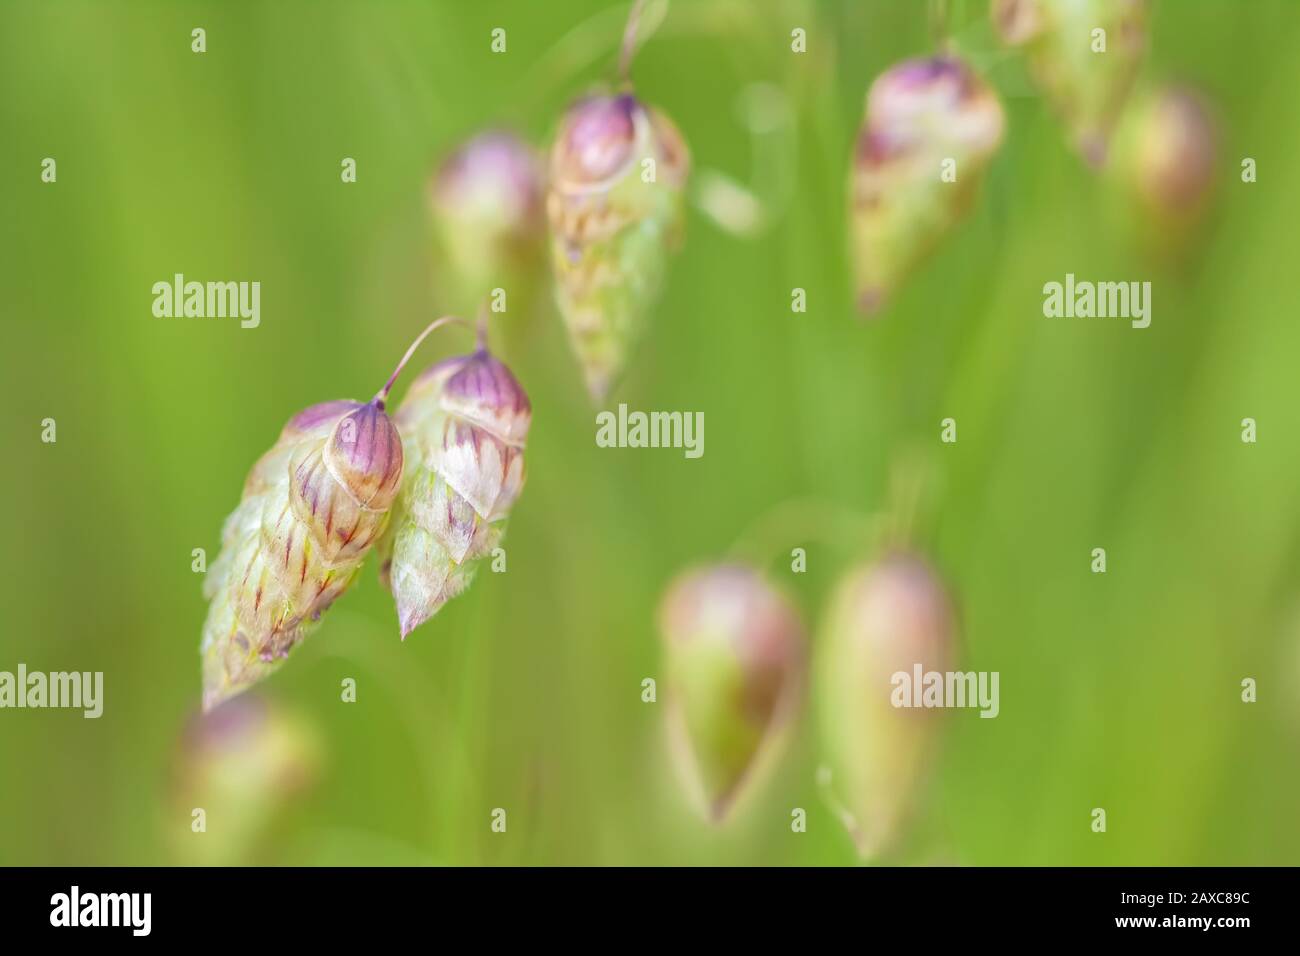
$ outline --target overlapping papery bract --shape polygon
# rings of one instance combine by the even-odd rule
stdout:
[[[541,266],[544,230],[542,161],[531,146],[509,131],[492,130],[479,134],[460,146],[440,166],[429,184],[429,203],[440,252],[442,292],[455,310],[471,310],[496,288],[507,289],[517,304]]]
[[[1066,127],[1074,148],[1093,166],[1100,166],[1106,159],[1108,143],[1146,52],[1148,8],[1147,0],[995,0],[990,9],[994,26],[1005,44],[1023,48],[1031,74]],[[1105,52],[1097,52],[1098,30],[1105,30]]]
[[[403,638],[469,585],[479,564],[499,543],[507,516],[525,484],[524,448],[531,419],[531,406],[526,393],[507,367],[483,348],[472,354],[446,360],[427,369],[413,384],[395,416],[405,444],[406,474],[391,528],[381,544],[381,577],[394,596]]]
[[[870,314],[880,309],[899,284],[966,212],[1003,137],[1004,113],[995,92],[961,60],[947,56],[903,62],[878,77],[867,93],[864,123],[857,140],[850,185],[850,231],[858,308]]]
[[[725,818],[790,719],[800,695],[805,663],[805,635],[797,611],[755,570],[739,565],[723,565],[686,571],[669,586],[660,607],[660,622],[666,657],[669,696],[668,711],[673,756],[709,818],[718,823]]]
[[[348,588],[368,551],[384,530],[404,465],[400,437],[379,401],[364,404],[343,400],[313,405],[290,420],[273,447],[254,465],[247,478],[240,503],[222,527],[222,552],[209,570],[203,593],[211,601],[202,636],[204,707],[209,708],[265,677],[309,631],[326,609]]]
[[[826,617],[818,649],[818,698],[823,740],[832,789],[847,812],[847,825],[862,857],[875,857],[895,844],[918,793],[918,786],[932,760],[939,710],[894,707],[892,675],[903,671],[912,680],[917,664],[924,672],[950,670],[954,651],[954,615],[944,588],[926,563],[914,555],[896,553],[850,571],[838,587]]]
[[[562,120],[550,157],[547,205],[558,303],[593,400],[602,401],[622,370],[645,325],[648,312],[659,292],[669,255],[680,239],[689,154],[678,128],[660,111],[644,104],[631,94],[593,96],[574,103]]]

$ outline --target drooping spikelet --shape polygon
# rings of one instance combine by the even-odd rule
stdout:
[[[1173,233],[1188,228],[1205,213],[1214,192],[1219,162],[1218,131],[1212,112],[1204,97],[1193,89],[1182,86],[1164,86],[1138,99],[1122,124],[1117,150],[1122,171],[1144,214],[1154,226]]]
[[[1075,149],[1094,167],[1105,163],[1108,143],[1147,49],[1147,0],[994,0],[991,9],[993,24],[1005,44],[1023,48],[1029,69],[1053,109],[1063,120]]]
[[[439,290],[452,309],[467,311],[496,288],[508,290],[511,310],[525,297],[542,262],[544,228],[542,164],[534,149],[510,131],[492,130],[479,134],[460,146],[440,166],[429,184],[429,204],[440,253]]]
[[[405,445],[406,475],[390,530],[381,543],[381,577],[393,593],[403,638],[469,585],[480,561],[491,554],[501,537],[507,517],[525,482],[524,449],[532,411],[526,393],[506,366],[482,347],[472,354],[449,359],[432,366],[417,378],[395,415]]]
[[[868,859],[888,849],[898,838],[931,759],[938,727],[935,710],[895,706],[893,675],[948,671],[954,652],[953,613],[945,591],[927,564],[915,556],[899,553],[850,571],[833,596],[818,648],[818,698],[824,746],[832,785],[860,855]]]
[[[711,820],[721,823],[790,719],[799,698],[804,669],[805,636],[797,611],[757,571],[743,566],[723,565],[686,571],[670,585],[660,606],[660,623],[666,658],[668,685],[668,715],[674,759]]]
[[[240,504],[223,525],[221,553],[210,570],[203,593],[211,602],[201,642],[205,710],[264,678],[310,630],[323,612],[348,588],[373,542],[383,531],[400,482],[403,460],[400,438],[378,398],[368,403],[333,401],[312,406],[290,419],[274,446],[254,465],[246,481]]]
[[[684,190],[689,168],[689,152],[676,126],[660,111],[627,94],[594,96],[575,102],[562,120],[551,152],[547,204],[558,303],[593,400],[602,401],[625,365],[629,353],[641,336],[647,315],[659,292],[670,252],[678,244],[682,227]]]
[[[850,232],[858,305],[865,313],[877,312],[906,276],[948,232],[968,209],[991,159],[1001,142],[1004,125],[1003,109],[994,91],[960,59],[943,56],[903,62],[878,77],[867,93],[864,123],[857,141],[850,186]]]

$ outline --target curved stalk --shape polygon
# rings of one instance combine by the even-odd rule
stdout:
[[[411,344],[384,385],[374,397],[373,401],[382,408],[394,383],[420,345],[433,331],[447,324],[459,324],[469,329],[468,323],[458,317],[448,315],[440,317],[429,324]]]

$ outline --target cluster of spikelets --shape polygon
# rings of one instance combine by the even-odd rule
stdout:
[[[417,346],[443,319],[418,338],[384,387],[369,403],[341,400],[314,405],[291,418],[272,447],[255,463],[246,480],[240,503],[223,527],[221,552],[209,572],[204,591],[211,603],[202,636],[204,707],[209,708],[261,680],[283,660],[354,581],[370,551],[378,548],[384,556],[381,574],[393,593],[403,638],[470,583],[476,567],[500,538],[508,511],[525,483],[523,452],[532,412],[527,395],[509,370],[481,344],[474,353],[442,361],[421,374],[393,418],[385,410],[389,389]]]
[[[513,133],[493,130],[472,138],[445,161],[430,184],[431,208],[446,270],[441,282],[463,306],[493,287],[532,288],[548,225],[550,273],[557,305],[593,400],[601,403],[618,380],[647,325],[673,250],[680,244],[691,158],[684,137],[667,115],[632,93],[625,71],[619,88],[580,98],[566,111],[554,133],[547,163]],[[1069,142],[1090,166],[1111,170],[1137,201],[1142,223],[1162,239],[1184,235],[1206,206],[1215,174],[1216,135],[1210,112],[1198,93],[1172,86],[1132,96],[1147,48],[1147,0],[995,0],[990,9],[994,31],[1006,47],[1022,52],[1026,68],[1066,128]],[[893,65],[870,84],[849,170],[848,244],[858,306],[866,314],[876,313],[970,210],[1006,134],[1006,117],[998,95],[963,56],[951,50]]]
[[[1163,87],[1130,100],[1147,47],[1147,0],[995,0],[990,10],[994,28],[1004,45],[1019,51],[1050,108],[1061,118],[1073,147],[1092,168],[1109,167],[1135,197],[1145,224],[1153,224],[1161,242],[1180,239],[1205,209],[1214,181],[1216,136],[1210,113],[1199,94],[1177,87]],[[961,55],[947,53],[897,64],[880,75],[867,91],[864,120],[856,142],[849,187],[850,246],[858,306],[867,314],[880,310],[901,283],[967,213],[1005,134],[1005,114],[997,94]]]
[[[249,474],[239,506],[222,528],[222,549],[204,587],[210,605],[201,643],[205,709],[262,680],[310,632],[326,609],[351,586],[371,549],[379,551],[380,577],[393,596],[403,638],[470,585],[477,566],[495,550],[524,481],[524,448],[531,419],[529,399],[508,368],[481,345],[475,353],[437,363],[418,377],[393,417],[386,410],[387,392],[422,336],[371,402],[333,401],[313,406],[293,417]],[[543,218],[549,220],[557,301],[592,397],[602,401],[643,330],[680,227],[689,156],[672,121],[625,90],[582,98],[562,118],[546,174],[528,144],[509,133],[494,131],[476,137],[443,162],[429,186],[430,209],[445,270],[440,281],[463,305],[480,298],[507,276],[526,276],[535,259]],[[625,37],[624,86],[632,44]],[[629,24],[634,39],[638,4]]]
[[[680,243],[689,154],[679,131],[665,115],[630,93],[590,95],[574,104],[561,120],[545,175],[528,144],[511,133],[495,130],[480,134],[454,152],[436,173],[430,192],[435,231],[445,255],[445,280],[462,302],[508,280],[517,287],[527,288],[541,242],[541,206],[549,225],[551,268],[557,304],[592,399],[601,403],[616,382],[644,329],[663,281],[669,255]]]
[[[913,552],[895,549],[845,572],[823,615],[815,665],[810,666],[807,637],[797,608],[761,571],[746,565],[716,565],[684,571],[667,588],[659,611],[668,686],[667,714],[673,756],[695,800],[710,820],[721,823],[777,754],[812,680],[824,759],[818,782],[864,858],[879,857],[898,845],[937,746],[938,724],[934,710],[892,706],[891,676],[901,671],[948,671],[956,658],[955,613],[947,591],[927,562]],[[1212,193],[1217,153],[1215,124],[1201,96],[1183,88],[1163,87],[1136,97],[1130,95],[1146,50],[1147,0],[995,0],[991,9],[995,30],[1006,45],[1023,50],[1027,66],[1081,157],[1093,168],[1109,167],[1160,244],[1177,243],[1204,213]],[[960,55],[946,53],[894,65],[871,84],[849,178],[850,244],[859,308],[875,313],[966,213],[1005,134],[1005,113],[995,92]]]
[[[651,310],[661,290],[670,255],[680,244],[691,155],[679,130],[663,111],[647,104],[632,92],[626,73],[630,52],[617,90],[604,90],[580,98],[565,111],[554,133],[548,161],[543,163],[530,145],[513,133],[496,129],[479,134],[454,151],[435,172],[429,191],[434,227],[443,263],[442,285],[462,304],[477,300],[492,288],[530,288],[548,230],[550,269],[556,303],[593,402],[602,403],[619,378],[648,323]],[[628,31],[635,33],[635,7]]]
[[[926,561],[908,550],[892,550],[845,572],[823,616],[816,663],[810,669],[808,643],[800,614],[791,600],[760,571],[745,564],[720,564],[685,571],[669,585],[660,605],[660,625],[666,664],[668,725],[672,756],[694,801],[715,824],[726,820],[739,799],[773,763],[808,691],[809,670],[821,725],[827,783],[833,780],[833,804],[864,857],[873,857],[895,846],[933,754],[938,728],[934,711],[891,706],[891,676],[920,664],[925,671],[948,671],[955,656],[954,612],[945,589]]]
[[[523,482],[523,448],[531,416],[527,396],[506,367],[483,349],[426,370],[392,419],[384,409],[388,386],[369,403],[337,401],[315,405],[294,417],[248,475],[241,502],[224,526],[221,552],[204,589],[211,603],[203,638],[205,704],[210,706],[260,679],[281,661],[355,578],[370,549],[380,550],[381,576],[394,595],[403,637],[468,585],[478,562],[491,553]],[[629,19],[619,88],[579,98],[562,116],[546,164],[514,134],[494,131],[477,136],[451,155],[430,182],[430,206],[445,271],[440,280],[465,305],[511,278],[526,277],[542,257],[543,231],[549,226],[549,259],[556,300],[589,392],[602,402],[619,377],[644,330],[681,232],[690,158],[684,137],[669,118],[633,93],[627,78],[640,2]],[[1183,234],[1205,208],[1215,174],[1215,130],[1200,96],[1185,90],[1163,89],[1127,105],[1146,47],[1147,0],[995,0],[990,15],[1003,43],[1023,51],[1026,64],[1081,155],[1094,166],[1109,161],[1134,192],[1146,226],[1163,236]],[[858,304],[876,312],[968,210],[1005,135],[1005,113],[995,92],[960,55],[945,53],[888,68],[870,87],[850,169],[849,240]],[[1100,28],[1110,40],[1106,53],[1089,46]]]

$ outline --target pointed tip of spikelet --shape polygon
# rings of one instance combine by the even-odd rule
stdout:
[[[422,612],[418,606],[411,605],[400,595],[395,595],[397,606],[401,639],[404,643],[407,636],[428,619],[428,615]]]

